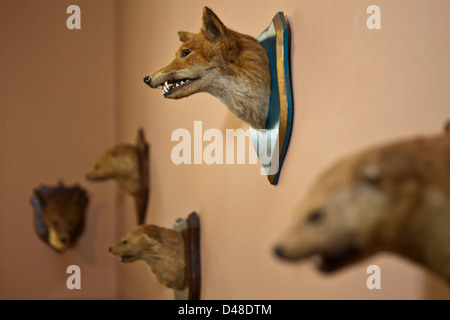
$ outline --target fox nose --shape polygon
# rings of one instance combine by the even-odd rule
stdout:
[[[109,251],[111,254],[112,250],[112,247],[109,247],[108,249],[108,253]]]
[[[67,241],[68,240],[64,237],[61,237],[60,240],[62,243],[66,243]]]
[[[150,86],[151,80],[151,76],[146,76],[143,80],[145,84],[148,84],[146,85]]]

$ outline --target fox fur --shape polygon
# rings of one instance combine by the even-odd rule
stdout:
[[[185,31],[179,32],[179,38],[183,43],[177,52],[174,60],[165,67],[144,78],[144,82],[152,88],[161,88],[165,98],[178,99],[186,97],[199,92],[206,92],[220,99],[234,115],[256,129],[264,129],[266,125],[271,91],[271,80],[269,60],[266,51],[256,39],[250,36],[236,32],[226,27],[211,9],[204,7],[203,12],[203,25],[199,34],[193,34]]]
[[[110,179],[116,180],[120,187],[128,193],[134,196],[138,195],[141,189],[140,180],[140,169],[139,165],[138,152],[135,146],[127,144],[120,144],[106,150],[98,159],[94,165],[93,169],[86,175],[86,178],[91,181],[100,181]]]
[[[122,263],[129,263],[139,260],[143,260],[149,266],[150,270],[161,284],[169,288],[180,290],[185,289],[185,276],[186,268],[185,259],[184,242],[182,234],[176,230],[164,228],[153,225],[142,225],[137,227],[120,240],[116,245],[109,248],[109,251],[112,255],[117,256]]]
[[[290,260],[298,260],[313,256],[320,256],[318,267],[323,271],[332,272],[380,251],[388,251],[393,252],[424,266],[439,275],[450,285],[450,129],[445,134],[406,140],[374,148],[347,158],[337,163],[322,175],[313,186],[307,197],[302,200],[295,211],[295,219],[291,228],[282,235],[275,248],[275,253],[282,258]]]
[[[34,194],[31,200],[35,213],[35,230],[41,239],[59,253],[63,252],[74,245],[76,241],[83,231],[84,227],[85,211],[88,204],[88,199],[86,191],[77,185],[73,187],[67,187],[61,183],[56,187],[51,187],[43,186],[34,190]]]

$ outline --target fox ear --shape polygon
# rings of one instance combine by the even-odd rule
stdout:
[[[208,40],[213,41],[219,41],[225,39],[227,30],[225,26],[216,15],[212,10],[207,7],[204,7],[203,12],[203,25],[201,31]]]
[[[194,35],[194,34],[189,32],[183,31],[179,31],[178,33],[180,41],[185,42],[191,39]]]

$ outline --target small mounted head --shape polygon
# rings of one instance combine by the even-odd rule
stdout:
[[[112,255],[117,256],[122,263],[128,263],[140,260],[144,261],[149,267],[160,283],[167,287],[182,290],[185,286],[185,265],[184,242],[181,233],[177,231],[160,227],[153,225],[142,225],[137,227],[120,240],[117,244],[107,249]]]
[[[160,229],[159,227],[151,225],[145,225],[143,226],[139,226],[125,236],[115,245],[109,248],[108,250],[112,255],[117,256],[121,263],[128,263],[140,260],[146,260],[149,256],[153,255],[157,256],[161,250],[162,244]]]
[[[84,228],[85,213],[88,203],[87,192],[77,185],[73,187],[65,187],[62,183],[58,186],[53,188],[44,186],[34,190],[34,194],[31,201],[35,211],[35,228],[38,235],[41,239],[59,253],[63,252],[74,245]]]

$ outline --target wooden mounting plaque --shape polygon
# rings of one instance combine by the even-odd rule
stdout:
[[[182,233],[184,239],[186,263],[186,286],[184,290],[174,290],[174,295],[176,300],[200,300],[201,284],[201,267],[200,244],[200,223],[198,215],[196,212],[192,212],[187,219],[178,219],[174,224],[174,229]]]
[[[138,152],[139,167],[140,173],[140,190],[139,194],[135,198],[135,203],[137,215],[137,224],[141,225],[145,223],[146,212],[148,203],[150,187],[149,172],[149,146],[145,139],[144,130],[140,127],[137,138],[136,148]]]
[[[289,143],[292,129],[293,113],[293,103],[290,73],[290,31],[288,23],[283,12],[278,12],[267,29],[262,32],[258,39],[261,44],[266,50],[270,61],[271,81],[271,95],[269,107],[269,112],[265,130],[257,130],[250,127],[253,145],[263,167],[261,170],[268,176],[268,179],[272,185],[278,184],[279,176]]]

